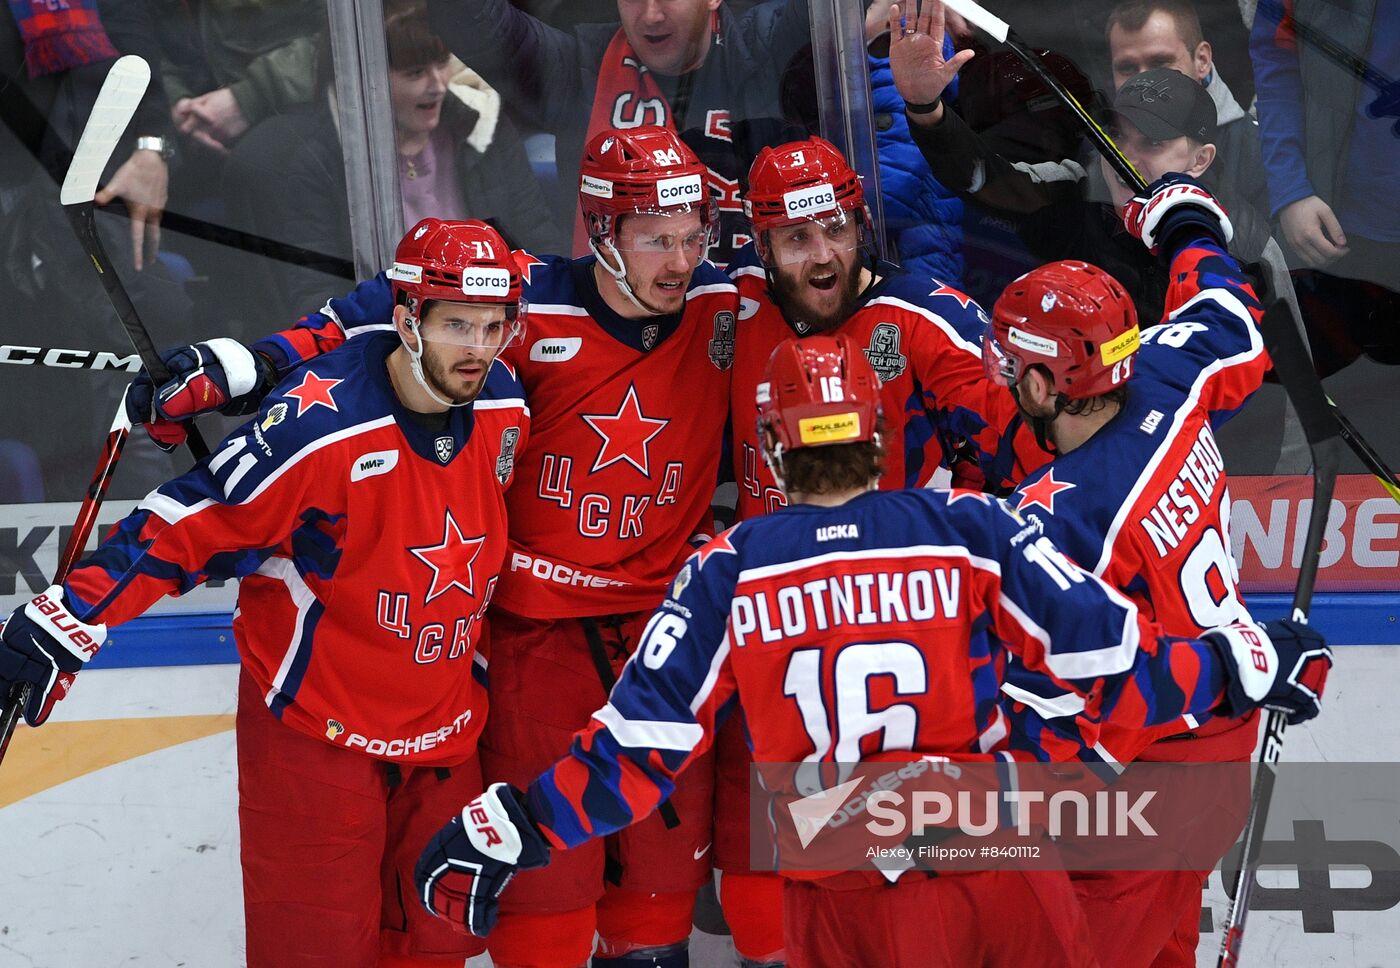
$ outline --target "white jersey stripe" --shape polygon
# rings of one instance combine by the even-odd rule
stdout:
[[[246,505],[254,501],[268,488],[302,460],[321,449],[357,435],[394,424],[395,419],[392,414],[343,429],[314,440],[293,455],[259,483],[247,497],[230,506]],[[214,504],[214,500],[206,499],[187,506],[157,490],[150,494],[138,505],[138,509],[150,510],[168,523],[173,524]],[[239,449],[230,444],[230,449],[234,454]],[[233,489],[231,482],[227,490]]]
[[[303,647],[303,631],[306,615],[316,598],[290,559],[281,557],[273,557],[264,562],[254,573],[280,581],[286,586],[289,596],[297,610],[293,629],[281,662],[270,689],[265,696],[265,703],[270,707],[282,690],[287,676],[297,656]]]
[[[881,296],[869,301],[865,306],[889,305],[922,316],[942,331],[952,343],[979,359],[981,358],[981,346],[967,340],[943,317],[923,307],[892,296]]]
[[[1174,414],[1170,428],[1125,497],[1106,534],[1099,559],[1091,571],[1100,577],[1109,565],[1118,535],[1143,492],[1170,450],[1188,416],[1195,410],[1205,384],[1218,372],[1256,358],[1263,350],[1262,338],[1243,304],[1230,293],[1219,289],[1210,289],[1198,294],[1173,313],[1172,318],[1207,295],[1219,302],[1229,311],[1247,320],[1250,337],[1250,349],[1233,356],[1220,359],[1202,369],[1182,404]]]
[[[621,745],[636,749],[659,749],[691,752],[705,736],[702,726],[697,723],[683,723],[626,719],[610,702],[599,710],[592,717],[603,724]]]
[[[732,294],[736,292],[736,286],[732,283],[714,283],[704,285],[696,286],[687,290],[686,297],[687,301],[693,298],[709,294],[721,293],[726,294]]]
[[[705,677],[690,704],[690,709],[693,715],[700,709],[709,698],[713,691],[721,671],[728,658],[730,652],[731,632],[728,619],[726,619],[724,636],[711,661]]]
[[[498,410],[514,408],[521,409],[526,416],[530,416],[530,411],[525,399],[517,398],[478,400],[474,401],[473,408],[483,410]]]
[[[737,582],[755,581],[840,561],[859,561],[883,558],[891,558],[905,560],[912,558],[933,557],[957,558],[967,560],[971,565],[1000,577],[1001,569],[999,562],[972,554],[969,549],[959,546],[916,545],[833,552],[792,561],[746,569],[739,574]]]
[[[1084,701],[1082,697],[1073,693],[1065,693],[1052,697],[1044,697],[1005,681],[1002,685],[1002,691],[1013,699],[1029,706],[1045,717],[1052,718],[1076,715],[1084,711]]]
[[[581,307],[565,304],[538,304],[531,302],[529,308],[529,314],[574,316],[585,317],[589,316],[589,311]]]

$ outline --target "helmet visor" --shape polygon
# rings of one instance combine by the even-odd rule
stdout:
[[[989,326],[984,335],[982,349],[982,359],[984,371],[988,379],[996,384],[1010,387],[1015,385],[1019,378],[1018,359],[1007,354]]]
[[[423,341],[477,348],[485,351],[496,352],[523,342],[527,312],[526,300],[521,298],[518,309],[511,304],[439,302],[432,306],[427,319],[420,323],[419,332]]]
[[[718,220],[717,202],[711,196],[702,202],[662,208],[640,207],[619,219],[612,232],[613,246],[621,252],[662,255],[682,250],[697,264],[707,255],[709,247],[716,241]],[[638,219],[631,215],[647,217]],[[698,220],[691,213],[698,214]]]
[[[858,249],[864,241],[863,221],[856,212],[844,210],[821,218],[805,219],[794,224],[775,227],[767,231],[764,260],[769,266],[798,264],[811,262],[821,264],[841,255]]]

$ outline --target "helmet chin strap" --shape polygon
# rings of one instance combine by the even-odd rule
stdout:
[[[764,459],[780,490],[786,495],[786,486],[782,468],[783,464],[782,460],[783,448],[781,444],[775,440],[770,446],[766,445],[763,448]]]
[[[589,245],[598,262],[613,278],[618,288],[627,299],[640,310],[649,315],[660,316],[669,314],[646,305],[636,296],[626,278],[626,266],[618,250],[610,239],[606,242],[605,249],[617,263],[618,268],[614,269],[594,240],[590,236]]]
[[[473,401],[455,402],[439,396],[432,388],[426,380],[421,362],[423,351],[424,340],[418,328],[418,322],[416,317],[408,316],[405,321],[417,339],[418,347],[416,351],[401,334],[401,342],[409,353],[410,361],[410,369],[415,380],[431,399],[441,405],[451,408],[461,407],[470,405]]]

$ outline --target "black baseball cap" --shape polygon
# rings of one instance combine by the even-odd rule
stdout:
[[[1133,76],[1122,85],[1114,99],[1113,112],[1130,122],[1152,141],[1165,141],[1184,136],[1202,143],[1214,142],[1217,132],[1217,113],[1212,97],[1198,81],[1172,68],[1156,68]]]

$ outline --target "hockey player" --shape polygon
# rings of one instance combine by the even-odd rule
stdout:
[[[485,223],[422,220],[396,248],[394,332],[376,334],[319,359],[280,384],[252,419],[188,473],[154,490],[67,578],[13,613],[0,631],[0,686],[32,683],[25,719],[37,727],[114,627],[140,614],[164,595],[178,595],[211,578],[241,579],[234,632],[242,662],[236,722],[240,827],[248,964],[254,968],[324,964],[360,968],[458,965],[485,946],[456,934],[404,899],[400,888],[442,814],[483,789],[476,746],[487,711],[484,654],[478,647],[482,618],[506,556],[504,492],[514,476],[514,451],[526,442],[529,415],[518,380],[495,356],[524,335],[519,273],[502,238]],[[234,385],[254,381],[253,372],[229,369],[225,377]]]
[[[969,296],[940,282],[870,258],[871,224],[860,179],[835,147],[819,137],[763,149],[751,168],[744,204],[755,236],[728,267],[740,291],[741,309],[731,395],[732,461],[738,488],[737,517],[745,520],[785,505],[784,493],[764,460],[753,417],[755,392],[773,349],[786,338],[823,333],[842,334],[859,348],[878,376],[887,444],[882,489],[928,485],[940,468],[950,468],[955,483],[980,489],[989,483],[1008,487],[1024,473],[1015,468],[1000,435],[1017,424],[1015,403],[984,378],[979,346],[987,316]],[[747,797],[750,757],[738,716],[718,737],[715,865],[724,872],[719,895],[736,947],[749,964],[772,963],[781,960],[781,881],[772,874],[750,872]],[[992,469],[995,456],[1005,448],[1009,455],[1000,473]],[[1037,465],[1046,458],[1032,451]]]
[[[1125,208],[1126,229],[1169,264],[1171,282],[1164,321],[1140,334],[1132,298],[1109,274],[1082,262],[1057,262],[1032,271],[1011,284],[996,303],[984,358],[992,381],[1010,389],[1027,419],[1056,459],[1023,481],[1012,500],[1023,513],[1042,520],[1047,534],[1071,557],[1134,599],[1145,613],[1175,635],[1195,635],[1210,627],[1249,620],[1231,556],[1225,464],[1211,427],[1236,412],[1259,386],[1270,363],[1255,325],[1262,309],[1234,259],[1224,250],[1232,235],[1229,219],[1213,197],[1186,175],[1167,175]],[[1248,761],[1257,740],[1257,716],[1198,716],[1147,731],[1114,723],[1073,722],[1078,704],[1047,680],[1013,667],[1005,691],[1025,706],[1015,718],[1052,759],[1079,756],[1117,761]],[[1201,890],[1208,871],[1110,872],[1076,873],[1075,880],[1105,966],[1195,965]],[[1230,798],[1240,791],[1222,789],[1218,816],[1229,816]]]
[[[755,236],[728,268],[740,290],[742,351],[736,358],[731,405],[735,439],[733,457],[740,484],[739,518],[768,512],[784,503],[781,491],[763,460],[753,429],[753,395],[773,348],[786,337],[841,332],[858,345],[879,376],[889,441],[884,489],[927,485],[940,465],[951,469],[962,483],[981,483],[983,471],[1000,448],[999,434],[1011,423],[1016,408],[1001,392],[990,392],[982,373],[980,341],[987,317],[975,301],[955,288],[870,257],[872,227],[860,179],[835,147],[819,137],[762,150],[751,169],[744,204]]]
[[[703,259],[716,225],[714,203],[703,183],[705,168],[671,130],[653,127],[603,133],[587,145],[578,194],[594,254],[577,260],[519,254],[531,313],[531,340],[505,354],[525,387],[532,410],[532,447],[519,456],[519,485],[509,492],[509,549],[489,620],[492,647],[492,714],[481,743],[485,775],[521,784],[544,768],[599,704],[674,572],[693,550],[692,537],[711,531],[710,505],[723,449],[737,294],[727,275]],[[522,878],[508,902],[490,952],[496,965],[566,968],[587,962],[599,935],[594,965],[685,965],[695,893],[710,875],[712,773],[697,768],[672,799],[674,814],[637,825],[606,846],[600,840],[570,853],[554,868]],[[289,330],[238,351],[278,373],[387,320],[392,308],[383,274]],[[184,418],[197,411],[187,369],[172,368],[178,378],[159,392],[162,416]]]
[[[849,339],[839,336],[785,341],[776,351],[758,397],[764,450],[794,507],[742,522],[693,555],[679,573],[608,700],[559,761],[524,790],[496,783],[448,823],[426,848],[416,871],[422,900],[434,912],[483,935],[493,928],[498,896],[517,870],[533,868],[648,814],[710,742],[723,711],[736,700],[748,717],[757,762],[784,763],[936,755],[988,760],[1005,748],[994,673],[1006,646],[1103,709],[1143,726],[1219,706],[1237,714],[1262,701],[1287,710],[1294,722],[1315,716],[1331,655],[1318,632],[1288,621],[1216,628],[1197,639],[1168,638],[1126,598],[1072,563],[1009,506],[975,492],[919,489],[875,494],[882,459],[876,374]],[[791,965],[981,964],[1096,965],[1068,877],[1057,871],[907,872],[891,886],[880,872],[867,869],[784,885],[784,932]],[[987,929],[1015,911],[1016,931]],[[878,585],[901,590],[879,600],[871,589]],[[841,587],[851,596],[849,610],[835,603]],[[953,591],[934,606],[934,584]],[[897,683],[875,691],[872,679]]]

